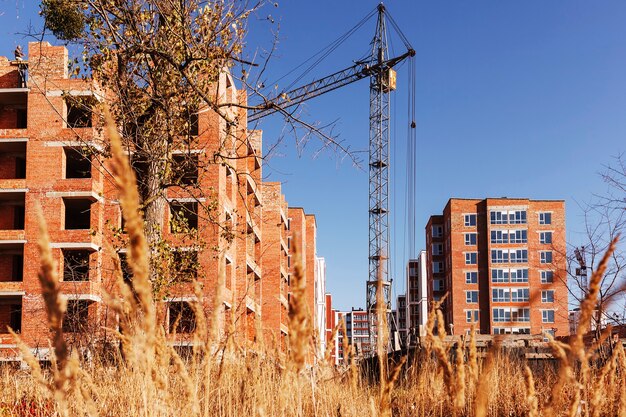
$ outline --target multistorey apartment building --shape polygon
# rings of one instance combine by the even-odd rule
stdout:
[[[6,327],[13,328],[40,357],[45,357],[49,335],[41,291],[37,276],[40,266],[37,244],[39,224],[35,208],[40,205],[49,230],[51,246],[62,290],[69,303],[63,326],[70,338],[89,332],[89,343],[104,341],[105,328],[116,328],[117,318],[102,301],[105,293],[114,292],[116,263],[121,263],[125,280],[132,281],[125,260],[123,225],[116,187],[109,173],[108,161],[102,156],[106,141],[93,110],[104,95],[93,81],[69,78],[68,73],[68,53],[66,48],[43,43],[30,43],[28,61],[12,61],[0,56],[0,354],[5,357],[20,356]],[[305,226],[290,228],[291,212],[278,184],[262,182],[262,132],[247,129],[245,110],[233,107],[226,110],[241,121],[233,132],[214,111],[202,111],[198,114],[192,149],[173,149],[173,160],[184,159],[184,185],[166,189],[168,206],[161,225],[164,240],[170,245],[174,266],[168,272],[169,284],[158,309],[160,318],[169,332],[178,336],[171,343],[188,347],[196,321],[190,301],[196,301],[208,311],[214,306],[218,273],[224,273],[223,299],[219,303],[218,326],[221,332],[233,330],[242,342],[253,341],[263,336],[287,349],[290,258],[289,239],[303,239],[300,247],[311,313],[315,314],[315,279],[326,279],[322,274],[316,274],[315,219],[297,208]],[[223,72],[215,88],[220,102],[246,104],[246,93],[237,90],[229,73]],[[180,219],[188,228],[196,231],[194,240],[179,232]],[[228,163],[213,163],[214,154],[229,151]],[[199,205],[212,207],[210,216],[199,213]],[[201,283],[202,292],[199,300],[192,281]],[[81,99],[81,107],[74,105],[76,97]]]
[[[325,323],[324,327],[325,337],[325,349],[324,354],[329,351],[330,355],[329,359],[332,363],[336,364],[337,349],[336,348],[336,338],[337,334],[333,335],[336,327],[336,318],[335,311],[332,307],[332,295],[329,293],[325,293],[325,307],[324,311],[325,315]]]
[[[395,321],[397,328],[399,343],[401,347],[406,346],[407,338],[407,312],[406,295],[402,294],[397,296],[396,301],[396,309],[394,310],[395,316]]]
[[[426,328],[427,316],[429,309],[427,296],[428,298],[426,263],[427,262],[426,251],[419,251],[418,258],[409,260],[406,270],[406,281],[407,295],[406,299],[407,321],[407,345],[412,346],[416,345],[421,337],[425,336]]]
[[[561,336],[569,334],[568,319],[568,296],[566,280],[565,206],[562,200],[537,200],[504,198],[472,199],[454,199],[449,200],[442,214],[431,216],[426,227],[428,290],[430,300],[440,300],[443,295],[448,294],[442,306],[448,333],[459,335],[470,331],[473,325],[483,334],[536,334],[549,333]]]
[[[372,352],[373,347],[371,346],[368,317],[368,313],[361,308],[352,308],[351,311],[344,313],[346,328],[346,332],[349,343],[352,347],[354,355],[358,357],[368,357]]]

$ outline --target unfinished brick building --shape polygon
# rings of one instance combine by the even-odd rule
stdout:
[[[117,191],[109,173],[107,160],[100,156],[106,147],[96,112],[72,104],[77,96],[96,107],[103,95],[94,83],[68,77],[68,53],[65,48],[44,43],[30,43],[28,61],[12,61],[0,56],[0,353],[5,358],[20,357],[6,327],[14,328],[39,357],[46,357],[49,335],[37,273],[39,269],[37,204],[41,205],[48,228],[63,292],[69,301],[64,325],[67,335],[89,345],[106,342],[105,326],[114,327],[117,319],[102,301],[104,293],[114,291],[115,265],[119,258],[126,280],[133,280],[125,267],[124,233]],[[308,294],[315,294],[315,220],[301,209],[296,210],[303,227],[289,231],[288,207],[279,184],[262,182],[262,132],[247,130],[245,110],[230,108],[229,112],[238,112],[240,122],[236,134],[226,135],[226,123],[213,111],[199,112],[194,149],[176,149],[172,151],[174,162],[179,154],[194,163],[184,168],[185,186],[167,188],[168,209],[162,224],[163,237],[170,248],[175,268],[170,268],[168,286],[158,312],[167,329],[178,333],[175,345],[189,346],[195,321],[189,302],[196,299],[208,311],[213,307],[219,271],[224,271],[224,288],[219,317],[219,329],[223,333],[232,329],[241,340],[253,341],[263,334],[267,340],[276,340],[284,350],[288,343],[287,313],[289,290],[289,238],[300,237]],[[217,88],[221,102],[246,103],[246,92],[238,91],[229,73],[222,73]],[[233,156],[227,164],[211,163],[217,149],[229,149]],[[189,229],[195,229],[197,240],[182,234],[176,225],[181,218]],[[194,293],[192,283],[197,280],[202,286],[201,301]],[[211,215],[201,215],[199,207],[211,206]],[[310,299],[310,309],[314,313],[315,299]],[[228,137],[246,138],[238,142]]]
[[[431,216],[426,227],[428,290],[428,300],[439,300],[446,292],[448,296],[443,305],[447,333],[458,335],[468,332],[473,324],[483,334],[541,334],[547,332],[557,336],[568,335],[568,295],[566,279],[565,204],[560,200],[553,201],[503,198],[473,199],[454,199],[449,200],[442,215]]]

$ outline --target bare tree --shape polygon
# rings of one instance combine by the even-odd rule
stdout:
[[[197,214],[216,222],[213,196],[204,195],[205,191],[191,177],[208,168],[205,164],[227,164],[232,155],[221,143],[203,162],[191,151],[199,148],[198,112],[208,111],[217,112],[227,134],[237,146],[247,146],[247,138],[237,111],[231,111],[234,104],[222,98],[220,78],[226,69],[241,60],[246,23],[249,15],[260,7],[260,3],[213,0],[43,0],[41,9],[47,26],[58,38],[74,43],[82,48],[81,60],[76,60],[76,72],[82,71],[85,76],[93,79],[105,90],[107,104],[121,132],[138,178],[147,237],[153,252],[153,279],[159,275],[157,266],[162,265],[160,256],[170,251],[158,249],[162,242],[163,222],[168,204],[165,191],[172,186],[182,187],[195,197],[204,197],[205,203],[196,202]],[[193,231],[189,206],[180,204],[173,208],[175,227],[180,231]],[[90,106],[95,103],[73,103],[77,106]]]
[[[606,166],[605,171],[600,175],[609,186],[605,194],[597,195],[592,202],[583,207],[584,223],[585,228],[583,242],[579,245],[569,247],[567,257],[570,295],[579,303],[585,295],[587,290],[587,279],[596,268],[597,264],[605,253],[611,241],[617,237],[623,236],[626,229],[626,165],[622,154],[615,158],[614,164]],[[594,326],[599,333],[604,323],[614,324],[626,324],[626,253],[624,249],[624,243],[620,242],[611,256],[610,262],[601,281]]]

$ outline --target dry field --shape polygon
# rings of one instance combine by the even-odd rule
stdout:
[[[435,314],[430,315],[428,344],[418,359],[387,365],[386,355],[379,345],[380,378],[365,378],[355,362],[339,370],[328,364],[328,355],[311,368],[305,365],[311,340],[310,322],[303,297],[303,279],[297,268],[293,278],[290,305],[290,349],[286,356],[259,347],[242,349],[231,336],[220,341],[213,317],[205,315],[196,307],[197,326],[193,356],[183,360],[166,341],[165,331],[157,322],[148,273],[148,251],[138,210],[138,201],[133,175],[122,153],[115,129],[109,129],[116,180],[123,191],[120,198],[131,243],[128,249],[135,294],[119,279],[120,294],[106,301],[120,315],[123,331],[119,338],[123,354],[116,366],[95,360],[83,363],[65,342],[61,322],[65,308],[50,252],[45,224],[41,222],[40,248],[42,261],[40,279],[44,294],[55,354],[48,369],[43,369],[26,347],[22,346],[24,359],[30,366],[29,370],[2,369],[0,377],[0,416],[343,416],[626,416],[626,355],[620,344],[614,347],[602,341],[604,355],[598,355],[598,346],[584,346],[583,341],[584,326],[567,344],[555,341],[550,342],[559,364],[555,367],[533,367],[494,348],[481,360],[472,337],[453,349],[443,343],[444,330],[435,331]],[[590,320],[606,260],[594,271],[587,297],[581,305],[582,324]]]

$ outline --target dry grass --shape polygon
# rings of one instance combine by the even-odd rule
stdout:
[[[312,416],[531,416],[626,416],[626,355],[621,345],[613,346],[611,354],[604,361],[582,343],[583,325],[569,344],[552,341],[553,350],[559,362],[556,368],[532,365],[497,348],[490,350],[484,360],[480,359],[473,335],[452,347],[444,343],[445,329],[438,303],[434,305],[428,323],[428,338],[425,349],[405,363],[406,357],[390,365],[386,359],[386,332],[379,333],[379,379],[372,381],[359,373],[349,345],[343,344],[348,363],[344,368],[329,367],[327,360],[320,360],[317,365],[307,366],[312,335],[310,314],[303,298],[304,282],[297,252],[290,307],[290,351],[285,365],[279,353],[258,346],[247,352],[233,347],[228,335],[222,341],[215,328],[216,314],[205,317],[197,305],[198,321],[193,358],[184,361],[167,342],[165,331],[157,322],[149,277],[148,251],[140,215],[134,176],[122,152],[116,132],[111,128],[109,132],[116,179],[121,191],[120,199],[130,239],[129,261],[134,273],[134,295],[122,282],[120,272],[118,294],[106,296],[106,301],[120,316],[123,333],[118,335],[122,355],[116,365],[95,360],[81,364],[75,354],[70,354],[65,343],[60,319],[65,307],[49,246],[45,224],[41,222],[40,250],[42,262],[40,277],[51,330],[52,368],[43,370],[28,349],[22,345],[24,359],[30,370],[0,369],[0,416]],[[594,307],[599,278],[610,252],[591,278],[588,296],[582,304],[582,317],[589,317]],[[214,306],[220,306],[224,271],[220,271]],[[385,316],[379,296],[378,324],[385,329]],[[336,332],[346,333],[341,322]]]

